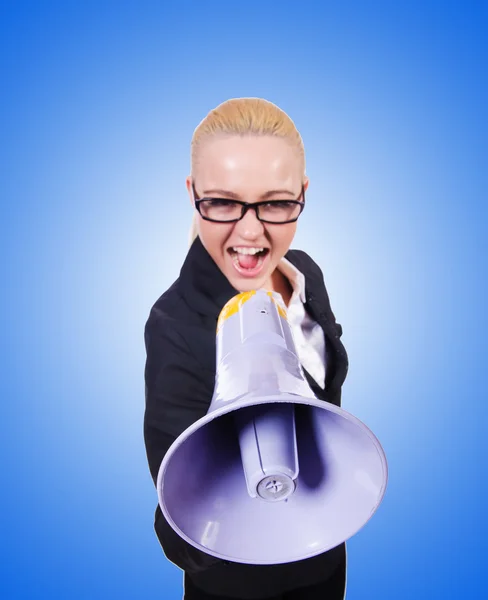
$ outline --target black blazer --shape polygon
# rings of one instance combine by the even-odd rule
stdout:
[[[197,236],[190,249],[177,280],[157,301],[151,310],[145,329],[145,341],[147,357],[145,371],[146,406],[144,420],[144,436],[150,472],[155,483],[163,457],[176,438],[189,426],[207,413],[214,391],[216,368],[216,326],[218,317],[225,303],[238,293],[216,265]],[[220,560],[198,550],[179,537],[165,520],[158,505],[155,517],[155,530],[167,558],[186,572],[197,585],[209,593],[248,598],[259,598],[276,595],[288,590],[325,580],[340,562],[345,560],[345,544],[311,559],[281,565],[263,566],[238,564]],[[345,349],[340,340],[342,328],[336,321],[331,308],[321,270],[307,254],[298,250],[290,250],[285,257],[304,274],[306,285],[306,310],[322,327],[325,335],[327,352],[327,368],[325,389],[320,388],[305,369],[307,379],[317,397],[340,407],[341,387],[347,374],[348,360]]]

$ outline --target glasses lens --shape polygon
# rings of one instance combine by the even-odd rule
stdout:
[[[240,218],[242,213],[242,206],[230,200],[218,199],[210,199],[204,200],[200,203],[200,209],[202,216],[206,217],[213,220],[224,221],[232,221]]]
[[[300,203],[289,201],[273,201],[259,207],[259,214],[260,218],[266,221],[278,223],[292,220],[298,218],[301,211],[301,207]]]

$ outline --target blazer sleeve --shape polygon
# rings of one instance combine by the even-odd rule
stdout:
[[[146,451],[151,475],[156,485],[159,468],[164,457],[173,442],[187,427],[206,414],[214,390],[206,378],[202,377],[202,369],[184,339],[178,331],[175,322],[159,313],[153,309],[145,328],[146,363],[145,372],[145,393],[144,436]],[[166,557],[185,572],[194,573],[204,570],[221,561],[193,547],[184,540],[169,526],[158,504],[155,517],[155,529]]]

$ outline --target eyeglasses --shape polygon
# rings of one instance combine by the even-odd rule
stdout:
[[[235,200],[223,198],[199,198],[196,193],[194,184],[192,184],[193,193],[195,202],[195,207],[204,220],[221,223],[230,223],[240,221],[249,209],[254,209],[258,220],[265,223],[278,224],[284,224],[294,222],[298,219],[305,206],[305,191],[303,186],[298,200],[270,200],[251,203]]]

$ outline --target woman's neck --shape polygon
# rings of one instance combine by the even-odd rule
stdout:
[[[276,268],[265,287],[269,290],[279,293],[282,297],[285,304],[288,307],[290,301],[293,293],[293,289],[288,279],[278,268]]]

